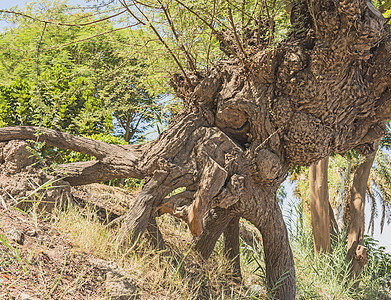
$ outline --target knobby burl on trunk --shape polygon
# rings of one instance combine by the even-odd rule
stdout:
[[[309,165],[333,153],[342,153],[354,148],[364,154],[373,152],[373,142],[384,135],[384,121],[391,118],[390,42],[385,20],[372,4],[364,0],[350,1],[300,1],[292,8],[292,19],[296,20],[296,31],[286,40],[273,49],[262,43],[253,45],[249,41],[246,50],[247,58],[239,54],[216,64],[210,72],[188,73],[186,78],[180,75],[174,77],[171,82],[176,92],[184,101],[185,109],[173,122],[170,128],[156,140],[142,145],[117,146],[40,128],[39,139],[55,146],[78,151],[95,156],[97,160],[59,166],[58,171],[73,186],[120,177],[145,178],[146,183],[124,220],[121,236],[135,239],[146,230],[156,237],[159,247],[165,247],[154,217],[168,212],[186,221],[195,238],[195,246],[205,258],[209,256],[218,237],[224,232],[227,250],[231,259],[238,254],[237,223],[240,217],[246,218],[260,230],[263,238],[267,278],[270,286],[282,279],[274,290],[274,296],[280,299],[295,299],[295,275],[293,258],[283,217],[276,199],[276,190],[286,177],[289,168],[294,165]],[[15,127],[0,129],[0,140],[21,139],[33,139],[37,129],[33,127]],[[171,192],[180,187],[187,188],[184,192],[168,197]],[[229,45],[234,45],[227,34],[219,37]]]

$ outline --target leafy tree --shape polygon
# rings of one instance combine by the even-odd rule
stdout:
[[[25,80],[19,79],[14,81],[9,85],[0,85],[0,127],[8,126],[21,125],[33,125],[33,117],[34,109],[32,101],[31,88],[30,84]]]
[[[113,116],[124,128],[125,138],[128,142],[135,133],[142,134],[154,119],[154,114],[161,111],[163,105],[158,105],[157,93],[155,88],[146,89],[146,84],[143,80],[148,69],[147,60],[139,56],[129,57],[129,46],[135,43],[134,37],[146,36],[129,30],[125,31],[129,26],[119,27],[109,19],[101,22],[95,18],[107,19],[104,10],[88,11],[80,10],[73,12],[71,7],[64,2],[49,2],[42,1],[28,6],[17,14],[7,15],[8,19],[19,25],[1,33],[2,37],[0,52],[0,82],[7,85],[22,78],[29,83],[31,100],[36,110],[33,124],[80,134],[92,134],[98,132],[110,132],[114,127],[110,124]],[[113,9],[114,14],[121,14],[121,10]],[[29,15],[33,18],[23,18],[22,15]],[[77,24],[89,24],[84,27]],[[35,22],[39,19],[44,22]]]
[[[126,215],[119,238],[120,242],[135,242],[146,229],[154,238],[156,246],[163,247],[164,242],[155,220],[157,214],[170,213],[184,220],[196,238],[195,247],[207,259],[219,237],[224,232],[225,248],[229,256],[239,258],[238,237],[238,217],[244,217],[254,224],[262,233],[266,275],[271,295],[279,299],[295,299],[295,279],[294,262],[283,217],[276,198],[277,189],[293,165],[310,165],[334,153],[343,153],[354,148],[365,156],[374,150],[374,142],[384,135],[384,122],[391,118],[390,49],[388,43],[388,27],[383,17],[371,3],[365,0],[351,1],[295,1],[288,17],[280,1],[269,2],[193,1],[149,1],[144,3],[119,0],[120,4],[134,20],[134,25],[153,32],[160,43],[163,57],[171,57],[178,73],[173,75],[170,83],[178,97],[183,99],[184,111],[179,114],[169,129],[153,142],[142,145],[111,145],[45,129],[39,138],[50,144],[94,155],[97,159],[88,163],[63,165],[59,173],[66,172],[69,184],[81,184],[121,177],[146,178],[147,182]],[[180,16],[189,16],[203,31],[195,35],[194,43],[187,43],[176,37],[176,28],[181,28]],[[196,53],[207,36],[211,50],[216,40],[219,47],[213,48],[220,56],[215,64],[198,63]],[[2,139],[27,138],[35,135],[35,128],[11,128],[0,129]],[[277,18],[289,18],[292,22],[292,32],[277,42],[282,29]],[[182,193],[169,197],[170,193],[180,187],[185,189]],[[175,13],[179,16],[172,23],[169,17]],[[167,70],[173,73],[174,69],[167,65]],[[164,32],[166,27],[173,33]]]

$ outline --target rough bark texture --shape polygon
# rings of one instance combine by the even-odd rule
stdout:
[[[233,273],[234,277],[241,279],[240,256],[240,251],[239,228],[239,218],[235,216],[230,222],[224,232],[224,250],[227,256],[233,263]]]
[[[95,161],[61,166],[59,172],[72,186],[115,178],[126,177],[145,178],[147,182],[126,217],[122,231],[122,238],[129,236],[134,240],[152,223],[156,214],[167,212],[185,220],[193,234],[199,237],[199,245],[204,245],[206,258],[217,239],[234,217],[244,217],[260,229],[263,239],[267,277],[274,296],[279,299],[295,299],[295,280],[294,263],[282,214],[275,197],[276,191],[292,165],[310,165],[333,153],[342,153],[353,148],[366,155],[373,151],[373,142],[384,134],[384,121],[391,118],[390,43],[384,18],[367,0],[347,1],[321,0],[317,1],[299,1],[292,9],[292,19],[296,21],[296,32],[272,50],[260,38],[258,44],[248,43],[246,60],[240,59],[242,50],[226,60],[221,61],[208,71],[174,76],[172,85],[178,95],[184,100],[185,110],[176,119],[170,128],[155,141],[142,145],[117,146],[75,137],[50,130],[40,129],[40,135],[36,136],[37,128],[21,127],[0,129],[0,141],[15,139],[38,139],[54,146],[75,150],[95,156]],[[193,193],[181,198],[167,198],[168,193],[182,186]],[[222,34],[219,39],[231,47],[227,51],[236,51],[235,42]],[[219,217],[207,219],[212,210],[221,211]],[[213,236],[207,241],[204,237]]]
[[[354,173],[352,186],[350,192],[350,201],[348,205],[349,220],[348,231],[347,257],[348,261],[351,261],[352,276],[357,276],[368,261],[368,257],[366,248],[364,245],[365,219],[364,213],[365,211],[365,199],[370,171],[377,152],[375,152],[363,158]]]
[[[330,229],[329,199],[328,180],[328,166],[329,158],[327,157],[310,166],[309,171],[310,195],[310,201],[311,221],[313,232],[315,254],[317,254],[321,251],[327,252],[331,252]]]

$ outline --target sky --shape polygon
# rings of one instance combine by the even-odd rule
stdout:
[[[0,10],[2,9],[4,10],[9,9],[16,6],[20,8],[24,7],[27,3],[36,2],[38,1],[24,0],[0,0]],[[83,0],[68,0],[67,3],[71,5],[84,5],[87,3]],[[0,18],[0,31],[2,31],[4,27],[8,27],[11,25]],[[94,4],[91,1],[89,5],[90,5]]]
[[[391,252],[391,224],[386,224],[384,228],[383,233],[380,233],[380,221],[378,217],[375,221],[375,227],[374,238],[379,241],[379,244],[385,247],[390,254]],[[32,1],[26,0],[0,0],[0,9],[8,9],[15,6],[22,7],[27,3]],[[287,198],[286,203],[292,203],[296,201],[294,198],[292,190],[293,190],[292,185],[287,182],[284,184],[286,188],[287,194]],[[82,5],[86,3],[82,0],[68,0],[68,3],[72,5],[77,5],[79,4]],[[366,222],[368,222],[370,214],[370,209],[368,204],[366,204]],[[0,19],[0,31],[5,27],[9,26],[9,24]],[[289,206],[284,205],[284,212],[286,215]],[[366,228],[368,227],[366,224]]]
[[[374,229],[375,227],[373,238],[379,241],[379,245],[385,247],[387,252],[391,254],[391,224],[387,224],[386,220],[382,234],[380,231],[380,219],[378,216],[375,220],[375,224]],[[283,183],[287,196],[282,207],[284,218],[286,221],[290,218],[296,218],[291,213],[293,206],[298,203],[298,199],[294,196],[293,191],[294,186],[289,182],[289,179],[285,179],[287,180]],[[367,232],[368,224],[371,214],[371,210],[370,206],[368,202],[366,202],[365,207],[365,235],[371,235]],[[379,201],[377,201],[377,207],[380,208],[381,206]]]

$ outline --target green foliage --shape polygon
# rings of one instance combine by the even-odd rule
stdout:
[[[34,107],[32,102],[31,87],[29,83],[25,80],[17,79],[9,85],[0,85],[0,127],[18,125],[29,125],[33,123],[33,117]]]
[[[368,263],[364,270],[364,274],[363,278],[367,280],[366,282],[363,282],[363,285],[371,284],[373,282],[377,283],[383,291],[391,291],[391,254],[387,253],[385,247],[379,246],[378,241],[373,238],[369,236],[365,236],[365,245],[368,250]]]
[[[118,27],[123,25],[124,19],[112,19],[83,26],[75,26],[55,25],[60,23],[75,24],[90,23],[120,12],[119,7],[112,7],[81,9],[74,9],[65,2],[43,0],[39,2],[32,2],[22,10],[13,10],[33,17],[33,19],[14,14],[4,14],[4,18],[16,25],[1,33],[0,46],[0,86],[14,86],[20,77],[30,87],[25,89],[34,106],[33,119],[26,122],[21,115],[17,123],[6,120],[0,125],[33,124],[79,134],[110,133],[113,129],[113,117],[117,119],[117,123],[125,125],[123,130],[128,132],[127,140],[135,139],[146,130],[154,117],[153,113],[161,110],[161,105],[157,105],[156,96],[164,90],[158,88],[146,79],[154,75],[155,70],[150,66],[151,55],[143,57],[146,53],[139,53],[141,38],[148,45],[151,39],[146,32]],[[37,19],[52,22],[45,24],[37,21]],[[14,107],[12,102],[9,106]]]
[[[57,65],[47,70],[40,78],[41,86],[37,87],[37,95],[34,99],[35,111],[35,120],[32,124],[76,134],[94,134],[103,132],[107,133],[112,130],[112,117],[108,112],[102,109],[102,101],[96,97],[95,87],[91,78],[82,76],[74,77],[64,67]]]
[[[101,101],[94,96],[94,90],[89,79],[84,77],[72,78],[64,67],[58,65],[49,69],[38,78],[42,81],[42,85],[38,88],[33,82],[21,79],[17,79],[13,81],[8,85],[0,85],[0,106],[1,126],[26,125],[37,125],[71,133],[86,134],[92,134],[102,132],[109,132],[112,128],[112,117],[101,109]]]

